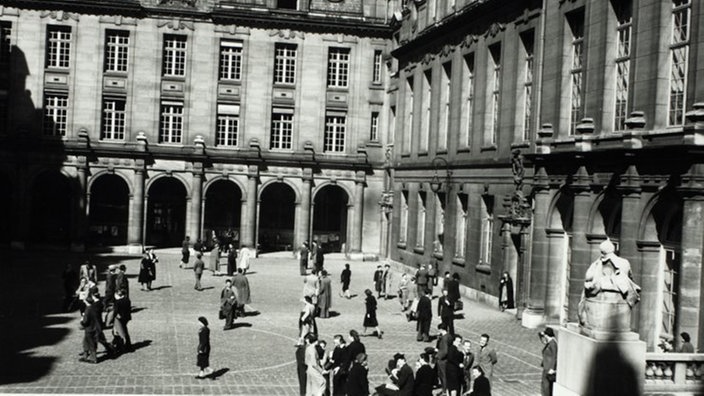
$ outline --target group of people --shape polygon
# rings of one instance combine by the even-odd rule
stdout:
[[[320,245],[317,240],[313,240],[310,246],[306,240],[302,243],[298,250],[298,256],[300,273],[301,277],[307,275],[307,270],[312,267],[314,271],[318,272],[322,271],[324,264],[324,253]]]
[[[158,258],[152,249],[148,249],[148,250],[144,252],[140,264],[140,269],[138,277],[138,282],[140,283],[142,291],[152,291],[152,283],[156,278],[156,263],[158,263]]]
[[[226,245],[220,245],[218,237],[213,237],[207,269],[215,276],[225,275],[220,270],[222,253],[225,253],[227,258],[227,268],[225,274],[232,277],[240,269],[244,275],[249,270],[251,261],[256,255],[256,251],[250,247],[235,248],[231,241]],[[192,267],[195,277],[195,282],[194,289],[199,291],[203,290],[201,283],[202,275],[206,269],[206,265],[203,258],[207,246],[199,240],[192,246],[196,257]],[[190,257],[191,248],[190,237],[186,236],[182,244],[182,257],[178,268],[188,268]]]
[[[238,268],[231,278],[225,279],[225,285],[221,291],[220,298],[220,308],[219,315],[220,319],[225,319],[225,323],[224,330],[232,329],[234,320],[239,316],[245,317],[245,305],[251,303],[251,296],[249,282],[242,268]]]

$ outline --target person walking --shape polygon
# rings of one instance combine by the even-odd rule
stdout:
[[[232,279],[232,284],[235,289],[237,298],[237,303],[235,311],[235,317],[240,316],[245,317],[245,304],[251,304],[251,291],[248,279],[244,273],[242,268],[238,268],[235,274]]]
[[[386,300],[392,298],[391,294],[393,289],[392,287],[393,279],[393,275],[390,268],[389,264],[384,265],[383,278],[383,293]]]
[[[356,356],[350,369],[346,384],[347,396],[369,396],[368,366],[367,365],[367,356],[365,352],[359,352]]]
[[[181,263],[179,264],[179,268],[183,268],[187,267],[190,256],[190,237],[188,236],[187,235],[182,243],[182,249],[181,253],[182,253]]]
[[[130,335],[127,327],[128,323],[131,319],[131,302],[123,289],[118,289],[115,295],[115,319],[113,331],[115,333],[122,339],[124,351],[131,352],[133,348]]]
[[[99,335],[102,331],[101,322],[102,320],[95,304],[93,297],[89,295],[85,300],[86,308],[80,324],[84,331],[83,346],[83,351],[79,360],[78,361],[96,364],[97,362],[97,346]]]
[[[304,301],[304,305],[301,310],[299,317],[299,340],[297,345],[303,345],[305,336],[310,333],[317,334],[317,332],[314,313],[315,307],[310,296],[304,296],[303,301]]]
[[[201,252],[196,253],[196,259],[193,268],[195,276],[195,280],[196,280],[194,288],[195,290],[202,291],[201,280],[202,274],[204,270],[205,265],[201,258],[203,257]]]
[[[319,317],[324,318],[328,318],[330,315],[330,310],[332,303],[332,283],[330,278],[329,278],[326,270],[321,270],[321,276],[319,280],[318,295],[318,303],[317,305],[320,312]]]
[[[441,323],[445,324],[448,330],[451,335],[455,333],[454,328],[454,305],[450,299],[448,295],[448,289],[443,289],[442,291],[443,295],[438,299],[438,315],[441,319]]]
[[[429,280],[428,271],[425,266],[419,263],[418,265],[418,269],[415,275],[416,282],[417,288],[417,293],[419,296],[423,294],[427,294],[428,290],[427,286]]]
[[[250,268],[250,262],[252,258],[256,257],[256,250],[250,247],[241,247],[239,254],[239,259],[238,268],[242,268],[242,273],[246,275],[247,272]]]
[[[151,281],[151,276],[149,272],[151,266],[149,256],[147,252],[145,251],[140,262],[140,268],[138,276],[138,281],[141,286],[141,291],[149,291],[147,286]]]
[[[325,372],[320,363],[318,356],[318,352],[316,348],[317,340],[317,335],[309,333],[304,337],[306,346],[305,353],[305,363],[307,367],[306,396],[324,396],[326,389],[326,381],[324,376]]]
[[[196,379],[202,379],[214,372],[210,367],[210,362],[209,360],[211,348],[210,341],[210,330],[208,326],[208,322],[206,318],[201,315],[198,319],[200,326],[198,333],[198,337],[199,341],[197,349],[197,365],[200,371]]]
[[[149,248],[147,252],[149,259],[149,280],[147,284],[147,289],[151,291],[152,289],[152,284],[156,279],[156,264],[160,261],[154,252],[154,249]]]
[[[225,279],[225,285],[221,291],[220,302],[220,315],[221,319],[225,319],[225,324],[223,330],[229,330],[233,328],[233,324],[235,312],[235,308],[238,300],[236,290],[233,288],[231,279]]]
[[[490,336],[486,333],[481,335],[480,340],[480,350],[477,356],[477,363],[482,369],[483,374],[490,383],[493,378],[493,370],[494,366],[497,362],[497,354],[493,347],[489,346]]]
[[[539,333],[539,337],[544,346],[542,352],[542,358],[541,365],[542,369],[541,384],[541,396],[552,396],[553,392],[553,384],[556,380],[557,348],[558,348],[553,329],[548,327]]]
[[[298,256],[299,262],[299,271],[301,276],[305,276],[307,273],[307,269],[310,251],[307,240],[303,242],[299,248]]]
[[[216,241],[213,248],[210,253],[209,269],[213,275],[218,275],[220,274],[219,270],[220,252],[220,246]]]
[[[349,288],[351,280],[351,275],[350,264],[346,263],[344,268],[341,273],[341,277],[342,291],[340,295],[341,296],[343,296],[348,299],[351,298],[349,290]]]
[[[232,276],[236,270],[237,266],[237,258],[238,254],[237,251],[232,243],[231,242],[228,246],[227,265],[227,274],[228,276]]]
[[[383,274],[383,270],[381,265],[378,265],[375,272],[374,271],[373,279],[375,291],[377,292],[377,297],[380,298],[383,290],[384,283]]]
[[[384,332],[380,330],[376,314],[377,306],[377,302],[372,293],[370,289],[366,289],[365,292],[366,297],[365,302],[365,309],[366,307],[365,317],[363,323],[364,330],[364,334],[366,334],[367,328],[375,328],[375,335],[381,340]]]
[[[429,342],[430,340],[429,332],[432,320],[432,311],[431,302],[428,296],[424,293],[419,296],[415,315],[417,322],[417,341]]]
[[[513,287],[513,282],[508,272],[503,272],[502,276],[500,279],[499,294],[499,298],[500,308],[502,312],[507,309],[511,309],[515,307]]]

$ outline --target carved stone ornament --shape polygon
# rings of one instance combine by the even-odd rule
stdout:
[[[15,8],[9,7],[2,5],[0,5],[0,16],[19,16],[19,10]]]
[[[159,0],[157,5],[173,6],[190,7],[192,8],[196,6],[197,0]]]
[[[293,31],[289,29],[283,29],[275,31],[270,31],[269,34],[270,37],[277,36],[281,38],[287,39],[291,39],[298,38],[304,39],[305,37],[303,32],[299,32]]]
[[[464,39],[460,42],[460,46],[464,48],[467,48],[478,41],[478,36],[473,34],[469,34],[464,37]]]
[[[65,21],[70,20],[79,21],[79,15],[75,13],[66,12],[62,10],[56,10],[52,11],[43,11],[39,14],[41,18],[45,18],[49,17],[57,21]]]
[[[219,33],[228,33],[234,35],[238,34],[245,35],[249,35],[251,30],[247,27],[238,26],[234,25],[215,25],[214,30]]]
[[[113,24],[117,26],[126,25],[136,26],[137,22],[136,18],[125,17],[120,15],[114,16],[100,16],[99,21],[101,22],[99,23]]]
[[[445,45],[441,47],[438,53],[438,55],[442,57],[446,57],[450,55],[453,51],[454,53],[455,48],[454,46],[449,44],[445,44]]]
[[[426,64],[426,65],[431,63],[434,60],[435,56],[429,53],[427,53],[423,55],[421,59],[421,63]]]
[[[505,30],[505,25],[503,24],[497,23],[495,22],[490,25],[485,34],[485,37],[494,37]]]
[[[162,27],[167,27],[173,30],[184,30],[188,29],[189,30],[194,31],[194,23],[190,21],[184,21],[177,19],[170,20],[159,20],[156,25],[161,28]]]

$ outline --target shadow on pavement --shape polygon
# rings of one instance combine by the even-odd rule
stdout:
[[[172,286],[170,285],[163,285],[161,286],[154,287],[150,290],[155,291],[161,290],[163,289],[172,288]]]
[[[246,328],[252,327],[252,324],[247,322],[236,322],[238,323],[234,323],[232,329],[236,329],[242,327],[248,327]]]
[[[143,307],[134,307],[134,305],[131,309],[131,313],[136,313],[147,309],[149,308]]]
[[[151,345],[152,344],[152,340],[143,340],[132,344],[133,350],[133,351],[137,351],[141,349],[145,348]]]
[[[258,311],[245,311],[243,316],[246,317],[259,316],[260,314],[260,312]]]
[[[211,379],[211,380],[215,380],[219,377],[223,375],[229,371],[229,368],[222,368],[215,371],[207,377]]]

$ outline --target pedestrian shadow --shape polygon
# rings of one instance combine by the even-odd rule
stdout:
[[[172,288],[172,286],[170,285],[163,285],[161,286],[154,287],[150,290],[155,291],[163,289]]]
[[[245,311],[243,317],[258,316],[261,314],[259,311]]]
[[[328,318],[332,318],[340,316],[340,313],[336,311],[329,311],[328,314]]]
[[[152,344],[152,340],[143,340],[132,344],[133,351],[137,351],[140,349],[142,349],[151,345]]]
[[[252,324],[247,322],[236,322],[235,324],[234,322],[232,329],[236,329],[241,327],[245,327],[249,328],[252,327]]]
[[[358,294],[351,294],[349,298],[350,299],[358,297]]]
[[[134,307],[134,305],[131,309],[131,313],[135,313],[148,309],[147,307]]]
[[[258,273],[255,271],[248,271],[243,275],[253,275]]]
[[[203,287],[200,289],[201,291],[205,290],[214,289],[214,286],[209,286],[207,287]]]
[[[206,377],[210,379],[212,380],[215,380],[229,371],[229,368],[222,368],[215,371],[211,374]]]

